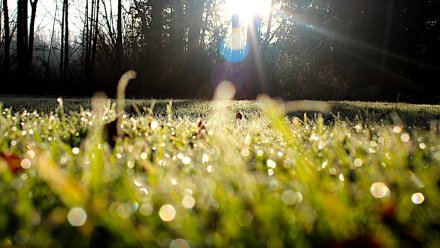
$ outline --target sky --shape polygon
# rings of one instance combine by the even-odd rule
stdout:
[[[50,39],[54,25],[53,25],[55,14],[57,21],[55,27],[55,33],[57,34],[60,28],[61,12],[62,4],[62,0],[39,0],[37,5],[36,28],[36,32],[41,38],[46,39]],[[75,36],[80,35],[80,30],[82,30],[84,23],[83,21],[84,17],[82,16],[84,11],[86,0],[71,0],[69,4],[69,16],[69,27],[71,35]],[[17,0],[7,0],[8,2],[10,18],[15,20],[16,14]],[[106,3],[112,3],[113,13],[116,14],[116,4],[117,0],[106,0]],[[29,16],[31,10],[29,5]]]

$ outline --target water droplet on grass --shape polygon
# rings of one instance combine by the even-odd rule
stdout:
[[[354,165],[357,167],[361,167],[363,163],[363,161],[361,159],[357,158],[354,160]]]
[[[299,203],[301,202],[303,198],[301,193],[299,192],[294,192],[290,190],[286,190],[288,191],[284,191],[281,196],[281,199],[284,204],[289,206],[294,204]]]
[[[425,198],[423,194],[419,192],[418,193],[414,193],[411,198],[412,202],[417,205],[422,204],[424,202]]]
[[[72,208],[69,212],[67,218],[68,220],[71,225],[76,227],[84,225],[87,219],[87,215],[83,208]]]
[[[276,162],[270,159],[266,161],[266,165],[270,168],[272,169],[276,168]]]
[[[29,169],[31,166],[31,161],[28,159],[23,159],[20,163],[21,167],[24,169]]]
[[[143,160],[147,159],[148,156],[147,153],[143,152],[142,154],[141,152],[140,158]]]
[[[167,222],[174,220],[175,216],[176,216],[176,212],[175,208],[171,205],[169,204],[165,204],[167,205],[164,205],[160,208],[159,213],[160,218],[164,221]]]
[[[187,156],[185,156],[184,158],[183,156],[182,163],[186,165],[187,165],[191,163],[191,158]]]
[[[410,135],[407,133],[403,133],[400,138],[402,142],[409,142],[410,140]]]
[[[195,201],[194,197],[190,196],[191,195],[187,195],[183,197],[182,204],[186,209],[190,209],[194,207],[195,203]]]
[[[378,198],[383,198],[389,195],[390,193],[390,191],[387,185],[382,182],[376,182],[375,184],[374,182],[370,188],[370,191],[373,196],[373,197]]]
[[[154,130],[158,128],[159,127],[159,123],[158,122],[154,120],[154,122],[153,120],[150,124],[151,129]]]
[[[78,155],[80,151],[78,147],[74,147],[73,149],[72,147],[72,152],[74,155]]]
[[[209,162],[210,158],[210,156],[209,155],[204,153],[202,156],[202,163],[206,163]]]
[[[190,248],[190,246],[188,242],[186,240],[182,239],[177,239],[175,240],[174,240],[170,243],[169,248]]]

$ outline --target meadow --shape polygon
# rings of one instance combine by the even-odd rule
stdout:
[[[115,102],[104,98],[76,99],[17,97],[1,96],[0,116],[0,247],[255,247],[440,247],[440,165],[439,106],[395,103],[341,102],[283,102],[264,97],[257,101],[129,100],[125,102],[125,112],[120,112]]]

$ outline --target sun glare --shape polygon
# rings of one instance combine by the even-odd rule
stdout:
[[[258,15],[263,16],[268,13],[269,13],[270,7],[270,1],[266,0],[227,0],[226,3],[226,7],[227,11],[231,16],[234,14],[238,14],[240,18],[240,23],[241,21],[242,25],[246,24],[253,16],[257,14]]]

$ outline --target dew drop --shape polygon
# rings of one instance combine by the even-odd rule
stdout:
[[[209,155],[204,153],[202,156],[202,163],[206,163],[209,162],[210,158],[210,156]]]
[[[417,205],[422,204],[424,202],[425,198],[423,194],[419,192],[418,193],[414,193],[411,198],[412,202]]]
[[[21,167],[24,169],[29,169],[31,166],[31,161],[28,159],[23,159],[20,163]]]
[[[402,142],[409,142],[410,138],[410,135],[407,133],[403,133],[400,138]]]
[[[143,152],[142,154],[141,152],[140,158],[143,160],[147,159],[147,155],[148,157],[147,153]]]
[[[159,127],[159,123],[155,120],[151,122],[150,126],[152,130],[154,130],[158,128]]]
[[[286,190],[288,191],[284,191],[281,196],[281,199],[284,204],[289,206],[294,204],[297,203],[297,196],[296,192],[290,191],[292,190]]]
[[[175,216],[176,216],[176,212],[175,208],[171,205],[169,204],[165,204],[167,205],[164,205],[160,208],[159,213],[160,218],[164,221],[167,222],[174,220]]]
[[[72,147],[72,152],[74,155],[78,155],[80,151],[78,147],[74,147],[73,149]]]
[[[169,248],[190,248],[190,246],[188,242],[186,240],[182,239],[176,239],[174,240],[170,243]]]
[[[325,169],[327,167],[328,163],[327,161],[324,161],[321,166],[322,169]]]
[[[270,159],[266,161],[266,165],[270,168],[272,169],[276,168],[276,162]]]
[[[182,163],[186,165],[187,165],[191,163],[191,158],[187,156],[185,156],[184,158],[183,156]]]
[[[363,161],[361,159],[357,158],[354,160],[354,165],[357,167],[361,167],[363,163]]]
[[[383,198],[389,195],[390,193],[390,191],[387,185],[382,182],[376,182],[375,184],[374,182],[370,188],[370,191],[373,196],[373,197],[378,198]]]
[[[183,197],[182,204],[186,209],[190,209],[194,207],[195,205],[195,201],[194,197],[190,196],[191,195],[187,195]]]
[[[346,181],[345,180],[344,175],[341,173],[339,176],[339,180],[342,182]]]
[[[71,225],[76,227],[84,225],[87,219],[87,215],[83,208],[72,208],[69,212],[67,218],[68,220]]]
[[[269,176],[273,176],[275,172],[274,171],[273,169],[268,169],[268,174]]]

